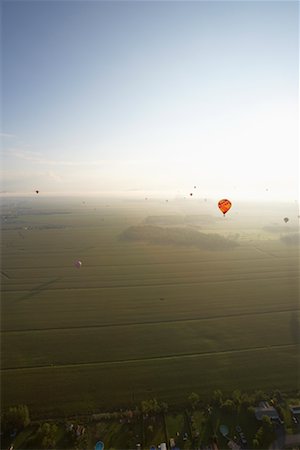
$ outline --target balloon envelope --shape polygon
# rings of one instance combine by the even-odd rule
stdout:
[[[227,199],[223,199],[219,201],[218,204],[219,209],[223,212],[224,216],[228,212],[232,205],[232,203]]]
[[[290,219],[286,217],[283,219],[286,224],[289,220]]]
[[[79,269],[80,267],[81,269],[82,264],[83,263],[79,260],[77,260],[74,262],[74,266]]]
[[[39,192],[39,190],[34,191],[38,194]]]

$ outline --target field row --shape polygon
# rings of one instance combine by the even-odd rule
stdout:
[[[300,311],[292,311],[259,315],[232,317],[195,321],[126,325],[114,327],[85,328],[58,330],[49,330],[25,332],[2,333],[2,368],[29,367],[48,365],[62,365],[109,361],[172,356],[199,353],[209,353],[240,350],[251,348],[293,344],[298,342],[297,326],[299,327]],[[269,332],[265,335],[266,323]]]
[[[150,286],[145,290],[145,286],[93,289],[39,290],[21,293],[6,293],[2,301],[2,330],[11,330],[76,327],[108,324],[139,323],[180,319],[200,318],[238,314],[268,312],[274,312],[278,310],[295,309],[299,306],[299,284],[297,279],[282,279],[274,278],[268,283],[264,280],[256,280],[255,284],[251,280],[220,283],[170,285]]]
[[[212,355],[206,355],[184,358],[144,360],[127,363],[62,367],[51,367],[31,369],[9,370],[2,372],[2,382],[5,386],[2,396],[2,404],[4,408],[9,404],[26,403],[32,411],[49,415],[80,414],[120,407],[134,405],[147,398],[156,397],[173,405],[185,403],[188,395],[192,392],[201,392],[202,396],[210,398],[213,391],[219,387],[226,393],[238,389],[246,391],[255,385],[268,392],[279,387],[287,392],[298,389],[298,375],[296,369],[298,362],[298,353],[296,345],[279,348],[265,348],[244,352],[229,353],[216,357]]]
[[[7,289],[2,291],[5,295],[6,292],[17,293],[24,297],[28,298],[32,295],[46,291],[60,291],[61,293],[65,290],[70,290],[75,291],[78,289],[92,290],[110,288],[150,287],[161,286],[175,286],[182,285],[204,287],[208,284],[222,284],[240,282],[254,282],[265,280],[265,282],[271,282],[279,279],[284,283],[299,279],[299,274],[296,269],[286,272],[277,272],[261,273],[261,272],[237,275],[223,275],[219,276],[215,275],[205,277],[196,275],[192,276],[181,276],[174,274],[170,276],[162,276],[158,278],[146,277],[134,277],[130,278],[125,276],[122,278],[117,275],[103,279],[100,274],[99,278],[83,278],[83,275],[79,278],[64,279],[58,272],[56,277],[45,280],[41,279],[39,283],[30,286],[22,284],[10,285]]]

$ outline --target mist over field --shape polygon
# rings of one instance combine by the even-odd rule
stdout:
[[[277,387],[290,391],[298,387],[298,360],[299,340],[290,319],[299,313],[299,249],[294,230],[298,222],[297,205],[292,203],[275,207],[271,204],[234,205],[225,218],[212,201],[151,199],[42,198],[37,197],[2,199],[1,217],[2,229],[2,376],[5,387],[2,400],[6,406],[19,402],[27,403],[35,414],[74,413],[121,406],[147,398],[149,393],[177,405],[193,390],[206,397],[217,387],[227,392],[237,388],[270,390]],[[73,264],[78,258],[83,263],[79,271]],[[289,222],[283,226],[282,219],[289,215]],[[272,227],[278,227],[281,233],[274,233]],[[80,389],[80,397],[72,395]],[[231,375],[234,364],[235,378]],[[261,367],[257,371],[257,358]]]

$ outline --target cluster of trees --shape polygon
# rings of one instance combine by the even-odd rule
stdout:
[[[46,422],[41,425],[38,429],[35,438],[35,442],[38,446],[37,448],[45,449],[49,449],[57,447],[56,446],[57,440],[57,436],[58,428],[56,424],[52,423],[48,423]]]
[[[133,241],[144,241],[155,244],[168,244],[177,245],[196,246],[208,250],[224,250],[233,248],[237,246],[237,242],[215,233],[205,234],[207,233],[201,233],[192,228],[176,227],[171,228],[148,225],[143,226],[131,226],[122,233],[120,237],[122,240]]]
[[[167,403],[163,402],[160,402],[155,398],[149,400],[145,400],[141,402],[141,411],[144,415],[149,414],[158,414],[162,412],[166,413],[168,411],[168,407]]]
[[[16,433],[16,434],[20,432],[28,426],[31,422],[30,417],[29,410],[27,405],[18,405],[7,408],[9,409],[3,413],[1,417],[2,426],[1,426],[3,434],[7,436]],[[29,439],[28,444],[36,448],[47,449],[55,448],[57,441],[57,433],[58,429],[57,425],[48,423],[44,423],[38,427],[36,431]]]
[[[239,390],[235,390],[230,398],[225,397],[221,390],[214,390],[213,394],[210,402],[212,406],[220,408],[227,412],[233,412],[237,410],[240,406],[246,409],[258,403],[263,400],[267,400],[267,396],[261,391],[257,391],[253,394],[243,393]],[[189,395],[188,400],[190,405],[194,410],[200,406],[201,402],[200,398],[198,394],[193,392]]]
[[[15,431],[18,432],[20,431],[30,424],[30,417],[28,407],[25,405],[19,405],[10,407],[6,412],[4,412],[1,418],[3,434],[4,433],[10,434]]]
[[[273,425],[270,418],[266,416],[262,416],[262,425],[258,430],[253,440],[253,447],[257,449],[266,448],[268,448],[270,442],[274,441],[276,437],[274,432]]]

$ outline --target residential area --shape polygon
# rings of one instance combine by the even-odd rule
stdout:
[[[298,394],[293,396],[276,391],[269,397],[259,391],[251,395],[236,390],[230,398],[226,398],[220,390],[215,390],[210,403],[204,403],[195,392],[190,394],[185,409],[179,410],[153,398],[144,401],[138,406],[113,412],[99,412],[86,416],[71,417],[67,419],[58,418],[42,421],[31,418],[28,408],[22,405],[10,409],[2,415],[1,449],[13,450],[41,448],[46,449],[80,449],[84,450],[95,449],[172,450],[214,450],[229,449],[233,450],[252,449],[262,449],[279,450],[300,448],[300,399]]]

